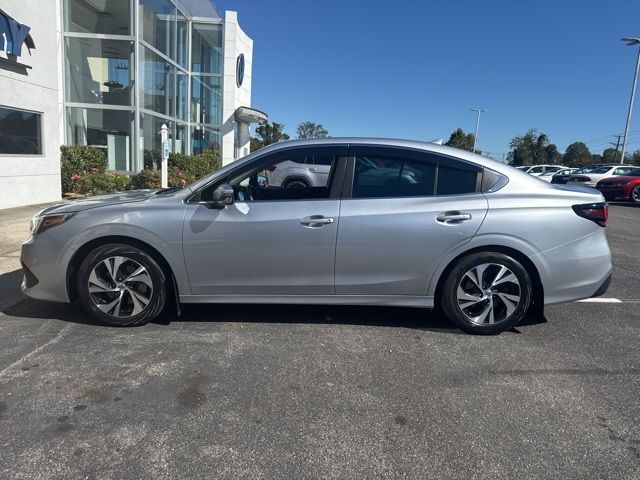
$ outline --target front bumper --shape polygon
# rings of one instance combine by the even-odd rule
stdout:
[[[67,289],[67,268],[75,251],[63,245],[47,232],[31,237],[22,245],[20,261],[23,267],[24,276],[21,288],[24,294],[34,299],[68,303],[70,301]]]
[[[614,187],[596,186],[596,189],[600,191],[605,197],[620,198],[629,198],[630,194],[631,188],[626,187],[624,186]]]

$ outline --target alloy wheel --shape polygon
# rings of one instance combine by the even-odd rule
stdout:
[[[631,195],[631,199],[635,202],[640,203],[640,186],[637,186],[632,190]]]
[[[89,296],[96,307],[104,313],[113,317],[119,318],[136,316],[144,311],[151,301],[153,293],[153,283],[151,277],[146,268],[136,261],[130,258],[122,256],[112,256],[101,261],[92,269],[88,282]]]
[[[521,298],[521,290],[519,281],[515,274],[506,266],[495,263],[485,263],[474,267],[464,274],[458,285],[456,294],[458,306],[465,317],[474,324],[480,325],[500,323],[509,319],[520,304]]]

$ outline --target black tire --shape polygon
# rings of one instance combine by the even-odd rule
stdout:
[[[517,325],[525,316],[531,304],[532,296],[532,282],[527,270],[515,259],[504,254],[493,252],[482,252],[469,255],[458,260],[448,274],[442,286],[439,297],[439,305],[442,313],[464,332],[475,334],[497,334],[510,329]],[[489,315],[496,315],[497,321],[492,324],[488,323],[477,324],[468,317],[470,309],[463,310],[459,304],[458,295],[458,285],[468,285],[472,278],[466,276],[468,272],[483,264],[492,264],[483,273],[480,282],[484,284],[484,280],[491,281],[491,276],[503,266],[510,270],[517,279],[519,287],[513,282],[492,288],[487,285],[487,290],[492,290],[491,294],[483,293],[478,289],[478,300],[481,296],[486,296],[487,300],[479,301],[470,308],[478,308],[481,313],[483,306],[491,305],[493,310]],[[508,316],[507,302],[503,300],[505,292],[513,296],[519,295],[519,302]],[[505,288],[517,288],[518,293],[501,291],[494,296],[493,291]],[[500,313],[504,314],[504,319],[499,318]],[[504,295],[494,300],[500,294]],[[462,284],[463,278],[466,283]]]
[[[635,203],[640,203],[640,185],[636,185],[632,190],[630,196],[631,201]]]
[[[298,178],[292,178],[294,179],[289,179],[284,182],[284,188],[309,188],[310,186],[308,182],[306,180]]]
[[[101,324],[111,326],[139,326],[147,323],[157,317],[162,311],[165,305],[166,297],[166,278],[164,272],[152,256],[140,249],[126,244],[108,244],[96,248],[85,257],[80,265],[76,279],[76,286],[79,300],[86,311]],[[117,292],[89,292],[89,280],[94,269],[104,269],[104,261],[114,257],[123,257],[127,259],[115,273],[121,272],[122,276],[130,273],[135,264],[144,268],[149,275],[144,277],[148,283],[150,277],[151,289],[144,290],[148,288],[146,283],[133,281],[126,284],[130,287],[128,291],[121,290]],[[148,302],[141,312],[134,315],[135,308],[131,290],[138,287],[149,293]],[[123,316],[106,313],[97,306],[96,301],[106,306],[113,298],[114,302],[120,296],[122,301],[116,307],[120,309],[122,303]],[[106,275],[101,275],[103,280],[112,277],[108,271]],[[141,306],[139,299],[136,303]],[[111,287],[117,287],[114,283]]]

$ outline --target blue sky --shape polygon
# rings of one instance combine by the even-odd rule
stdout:
[[[476,115],[468,109],[481,106],[489,110],[480,120],[479,149],[496,153],[508,152],[509,139],[534,127],[548,134],[561,150],[575,140],[585,141],[594,152],[601,152],[616,133],[623,133],[637,51],[619,41],[620,36],[640,36],[640,0],[539,0],[531,3],[518,0],[447,0],[376,2],[361,0],[294,1],[214,0],[220,10],[237,10],[241,26],[254,39],[253,106],[268,113],[271,120],[286,124],[286,131],[294,137],[296,124],[308,120],[324,124],[332,136],[383,136],[427,140],[446,138],[457,127],[473,132]],[[640,100],[636,100],[629,150],[640,149]]]

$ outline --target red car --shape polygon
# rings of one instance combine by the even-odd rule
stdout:
[[[602,180],[597,183],[596,188],[602,193],[606,200],[612,200],[616,198],[622,198],[629,199],[637,203],[640,203],[640,168],[631,171],[626,175],[607,178]]]

